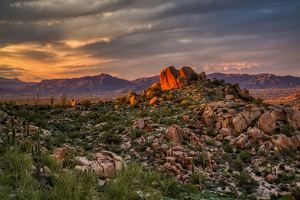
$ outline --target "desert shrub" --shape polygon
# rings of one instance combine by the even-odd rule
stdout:
[[[223,148],[225,152],[230,153],[234,152],[233,151],[233,144],[232,144],[228,142],[224,142],[223,144]]]
[[[195,105],[192,105],[188,107],[187,110],[192,111],[199,106]]]
[[[242,161],[246,163],[250,163],[252,158],[252,156],[250,152],[251,151],[247,149],[247,150],[242,151],[239,155],[239,157]]]
[[[244,167],[244,162],[240,159],[239,158],[235,159],[232,163],[232,168],[238,171],[242,171]]]
[[[219,80],[215,78],[214,78],[212,82],[210,82],[214,85],[221,85],[225,84],[225,81],[223,79]]]
[[[210,97],[214,95],[215,93],[214,89],[211,88],[209,91],[208,96],[210,96]]]
[[[278,169],[281,170],[285,170],[285,165],[284,164],[280,164]]]
[[[195,194],[199,193],[199,186],[197,185],[195,185],[191,183],[188,183],[184,185],[185,190],[186,190],[190,193],[194,193]]]
[[[110,132],[104,132],[101,137],[101,138],[105,143],[112,144],[119,144],[123,141],[122,140],[121,136]]]
[[[74,116],[75,120],[76,119],[81,115],[81,111],[76,111],[73,116]]]
[[[92,112],[90,115],[91,120],[92,119],[96,119],[97,117],[97,113],[96,112]]]
[[[286,124],[280,127],[280,132],[288,137],[291,137],[295,132],[295,128],[292,126],[288,124]]]
[[[87,122],[88,121],[88,117],[85,115],[80,115],[76,120],[77,122],[82,123]]]
[[[173,101],[175,98],[175,94],[172,90],[171,93],[170,91],[166,98],[166,100],[171,101]]]
[[[294,186],[296,187],[291,188],[291,191],[293,196],[296,200],[300,200],[300,187],[298,186]]]
[[[116,97],[116,100],[121,103],[124,103],[126,101],[127,97],[128,96],[124,95],[120,97]]]
[[[167,173],[158,171],[152,171],[146,167],[133,163],[132,165],[129,165],[127,170],[123,172],[118,175],[117,179],[109,181],[105,186],[105,190],[101,199],[107,200],[112,199],[144,199],[143,197],[147,194],[154,200],[160,200],[162,195],[172,197],[176,197],[180,194],[181,190],[176,180],[173,179],[172,176]]]
[[[98,111],[98,109],[97,104],[96,106],[95,104],[91,106],[91,110],[94,111]]]
[[[103,115],[99,117],[98,116],[97,123],[100,123],[110,121],[114,121],[119,120],[119,117],[117,115],[113,114],[105,114],[107,115]]]
[[[191,80],[196,81],[198,79],[198,75],[196,73],[192,73],[191,76]]]
[[[258,105],[262,104],[264,100],[261,98],[255,98],[257,99],[253,99],[252,102],[253,103]]]
[[[231,155],[225,152],[226,153],[222,154],[222,159],[227,160],[229,160],[227,161],[231,160]]]
[[[92,104],[91,103],[88,99],[84,99],[81,101],[81,105],[87,107],[88,107]]]
[[[206,177],[201,173],[192,173],[190,177],[190,182],[194,184],[204,184],[206,180]]]
[[[167,117],[168,117],[172,116],[175,112],[175,111],[172,107],[166,106],[168,107],[164,107],[162,110],[163,115]]]
[[[180,105],[183,107],[185,107],[185,108],[191,105],[191,101],[189,100],[183,100]]]
[[[243,187],[243,189],[247,190],[251,190],[253,186],[254,187],[255,187],[259,185],[259,183],[253,179],[249,173],[243,171],[239,174],[234,174],[234,176],[236,179],[238,184],[236,185],[239,187]]]

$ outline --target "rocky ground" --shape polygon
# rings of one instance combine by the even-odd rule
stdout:
[[[43,151],[59,163],[67,161],[73,163],[71,168],[85,172],[94,171],[104,189],[109,180],[116,178],[119,173],[126,171],[130,163],[137,162],[145,166],[150,166],[152,171],[161,171],[170,172],[177,181],[178,186],[184,189],[184,197],[165,195],[161,198],[175,198],[196,199],[207,198],[211,195],[215,198],[268,199],[299,199],[300,191],[300,178],[299,174],[300,164],[300,112],[285,105],[271,105],[258,98],[254,98],[249,95],[249,91],[240,89],[238,84],[226,83],[221,80],[206,80],[205,73],[196,74],[191,68],[185,67],[179,71],[171,66],[161,72],[160,81],[144,91],[143,95],[138,95],[132,92],[127,95],[120,97],[114,102],[101,102],[92,104],[87,100],[69,108],[58,105],[51,107],[47,105],[28,106],[3,103],[1,109],[1,144],[5,144],[7,140],[7,135],[13,135],[10,114],[15,116],[14,124],[17,139],[20,144],[25,141],[32,141],[36,139],[37,129],[42,128],[40,143]],[[51,172],[45,166],[41,171],[46,174]],[[29,127],[24,125],[29,122]]]

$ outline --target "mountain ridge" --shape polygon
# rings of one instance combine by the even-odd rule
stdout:
[[[22,87],[12,89],[3,87],[0,80],[0,94],[5,95],[9,94],[28,95],[34,94],[38,92],[42,95],[48,95],[49,93],[58,94],[65,92],[71,94],[104,94],[106,93],[125,94],[131,91],[139,93],[156,82],[160,81],[159,75],[148,77],[138,78],[131,81],[111,76],[112,75],[103,73],[95,76],[87,76],[76,78],[54,79],[46,79],[32,85],[25,84],[29,82],[20,81],[19,79],[12,79],[0,78],[8,83],[15,82],[22,82]],[[223,79],[227,82],[235,83],[239,83],[241,88],[256,89],[290,88],[300,86],[300,77],[295,77],[290,75],[284,76],[278,76],[273,74],[263,73],[255,75],[249,74],[245,74],[231,73],[227,74],[223,73],[213,73],[206,76],[213,81],[214,78]]]

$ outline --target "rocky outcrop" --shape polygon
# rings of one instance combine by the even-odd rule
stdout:
[[[198,76],[198,79],[203,82],[205,82],[207,80],[206,75],[206,73],[205,72],[201,72]]]
[[[180,76],[184,78],[189,81],[191,80],[193,74],[196,74],[194,70],[190,67],[185,66],[181,68],[180,71]]]
[[[194,70],[189,67],[183,67],[179,70],[181,71],[176,70],[173,66],[171,66],[161,71],[160,76],[160,83],[162,90],[167,90],[181,88],[187,85],[189,80],[191,79],[193,73],[195,73]]]
[[[73,107],[77,105],[77,101],[73,99],[70,101],[71,106]]]
[[[160,76],[160,82],[162,90],[167,90],[179,88],[178,84],[177,83],[177,79],[179,76],[177,70],[172,66],[169,67],[161,71]]]
[[[279,135],[270,136],[269,139],[272,143],[275,146],[280,150],[287,149],[293,147],[291,140],[292,139],[288,137],[283,134],[277,134]]]
[[[154,83],[151,87],[152,88],[156,87],[161,88],[161,83],[159,82]]]
[[[177,84],[179,88],[181,88],[187,85],[188,83],[186,79],[182,77],[178,77],[177,80]]]
[[[250,94],[248,90],[244,89],[245,90],[241,90],[239,93],[240,96],[242,100],[249,101],[250,99]]]
[[[121,171],[125,169],[125,164],[120,156],[119,156],[112,152],[103,150],[101,153],[97,153],[93,155],[94,159],[95,160],[90,160],[85,157],[76,157],[75,159],[77,160],[78,164],[75,168],[76,169],[84,171],[90,170],[94,170],[97,176],[101,178],[112,178],[114,175],[116,171]]]
[[[247,124],[245,120],[244,119],[241,114],[237,115],[233,120],[234,130],[236,133],[240,133],[245,129],[247,128]]]
[[[130,104],[133,105],[139,102],[139,98],[137,96],[133,95],[130,99]]]
[[[285,111],[286,115],[287,122],[297,130],[299,130],[300,128],[300,111],[294,109],[289,107],[285,108],[284,109],[284,113]]]
[[[180,126],[174,124],[170,126],[168,130],[168,138],[170,142],[174,142],[177,143],[183,141],[184,137],[186,137],[186,134],[184,132],[180,127]]]
[[[268,134],[272,134],[274,129],[276,128],[276,120],[271,114],[267,112],[262,115],[261,116],[259,119],[259,126],[261,130]]]
[[[217,117],[215,113],[213,112],[215,111],[208,110],[210,111],[205,111],[203,114],[201,119],[206,125],[207,126],[211,127],[213,124],[217,119]]]

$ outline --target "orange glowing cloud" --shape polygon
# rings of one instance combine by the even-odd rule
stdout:
[[[90,54],[76,49],[78,47],[102,41],[109,42],[109,39],[105,38],[91,40],[82,41],[70,40],[62,41],[63,46],[48,45],[44,45],[37,43],[26,43],[6,46],[0,49],[0,66],[8,66],[18,71],[22,70],[22,75],[18,76],[21,80],[28,81],[38,81],[42,79],[61,78],[71,78],[88,74],[82,74],[85,68],[90,70],[94,66],[114,61],[116,61],[111,59],[103,59],[94,57]],[[76,68],[80,65],[80,69]],[[77,73],[76,71],[82,71]]]

